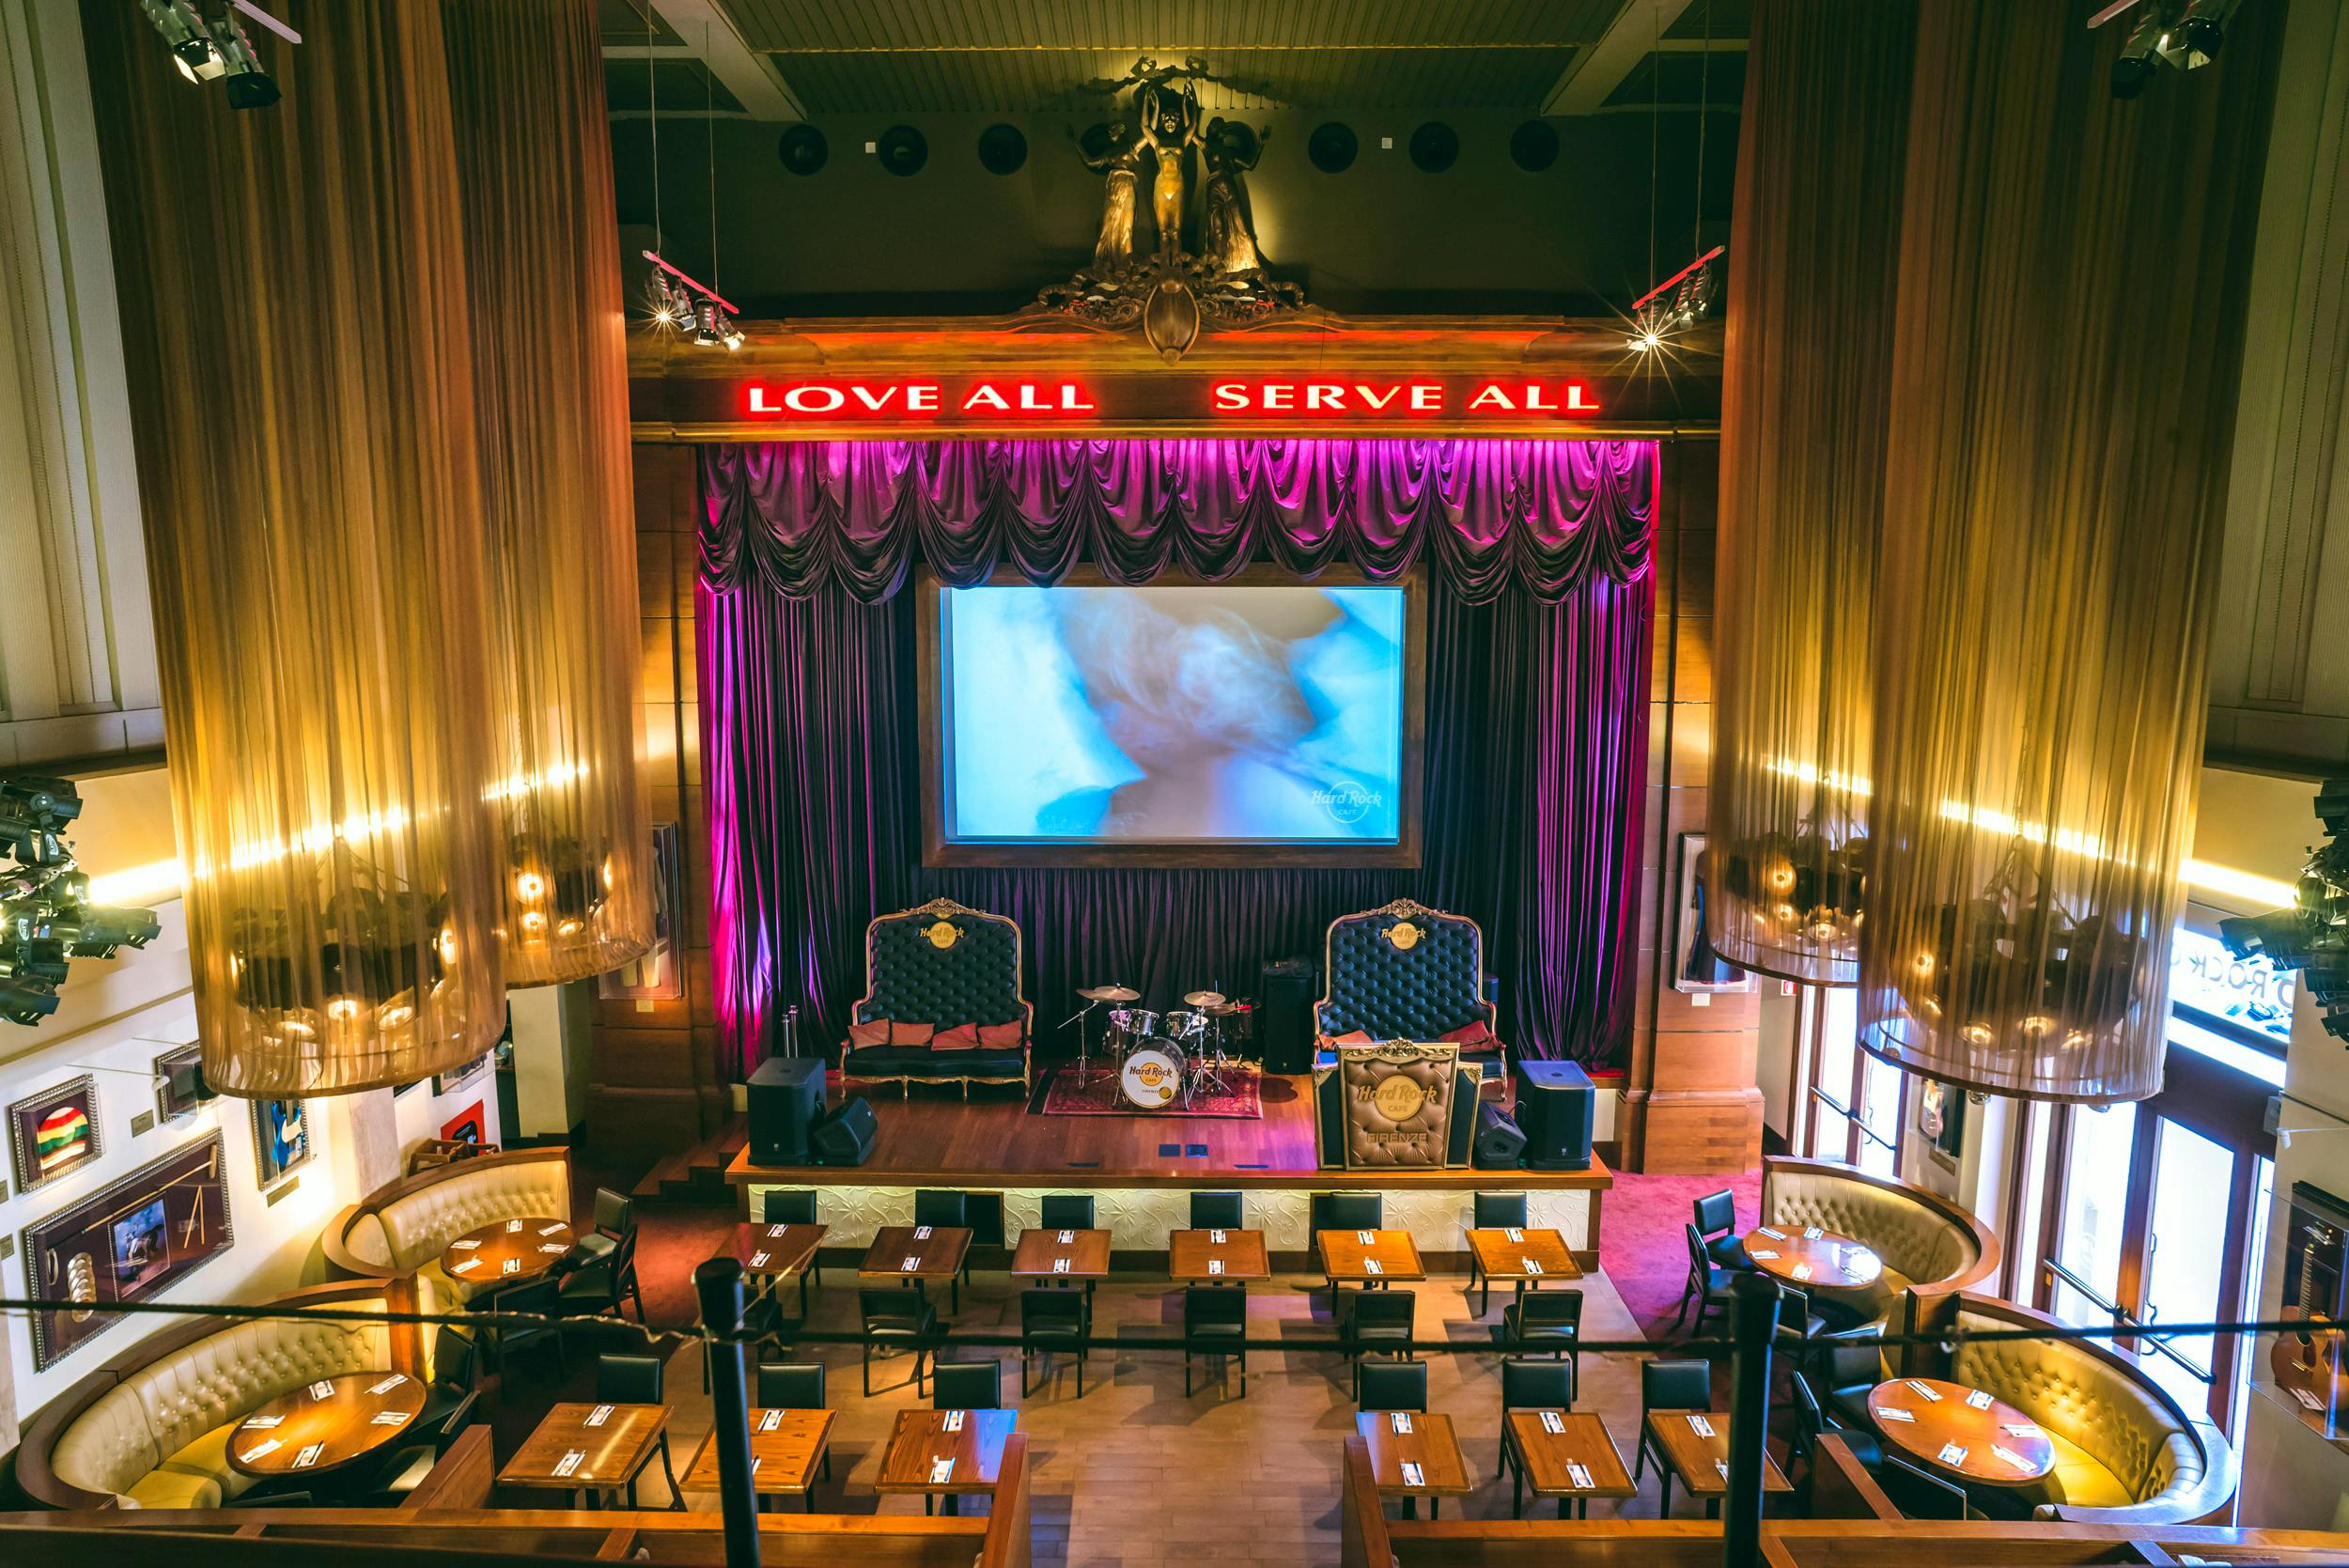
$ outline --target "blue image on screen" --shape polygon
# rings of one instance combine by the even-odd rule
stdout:
[[[944,752],[949,837],[962,841],[1394,844],[1400,837],[1403,753],[1405,595],[1400,587],[986,587],[944,592],[941,686],[950,699]]]

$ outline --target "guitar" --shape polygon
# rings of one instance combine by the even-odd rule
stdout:
[[[2271,1369],[2279,1386],[2297,1407],[2302,1420],[2329,1437],[2341,1435],[2339,1424],[2344,1404],[2349,1404],[2349,1347],[2340,1327],[2279,1333],[2271,1350]],[[2304,1227],[2296,1306],[2283,1308],[2283,1315],[2306,1320],[2322,1316],[2316,1309],[2319,1249],[2339,1247],[2342,1233],[2313,1221]]]

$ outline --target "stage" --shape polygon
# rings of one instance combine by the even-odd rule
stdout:
[[[979,1087],[966,1102],[957,1089],[917,1087],[905,1098],[882,1089],[867,1094],[879,1124],[871,1160],[861,1168],[765,1167],[753,1164],[746,1146],[728,1166],[725,1179],[741,1192],[745,1214],[755,1216],[761,1191],[773,1187],[821,1188],[828,1248],[862,1249],[879,1226],[910,1222],[912,1192],[922,1187],[1003,1193],[1005,1231],[1012,1235],[1037,1221],[1040,1199],[1050,1193],[1090,1192],[1121,1253],[1162,1254],[1168,1231],[1186,1227],[1189,1191],[1236,1188],[1247,1194],[1249,1226],[1266,1232],[1270,1250],[1298,1267],[1309,1253],[1307,1202],[1314,1191],[1373,1190],[1384,1194],[1389,1226],[1410,1231],[1430,1262],[1465,1256],[1463,1236],[1475,1191],[1525,1191],[1531,1225],[1559,1229],[1583,1267],[1595,1267],[1602,1198],[1614,1180],[1595,1156],[1588,1171],[1549,1172],[1455,1169],[1399,1171],[1324,1169],[1317,1164],[1308,1078],[1268,1073],[1263,1080],[1263,1118],[1244,1120],[1172,1115],[1051,1116],[1031,1113],[1027,1096]]]

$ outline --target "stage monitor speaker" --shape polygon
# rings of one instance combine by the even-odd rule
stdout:
[[[1446,1127],[1446,1166],[1452,1168],[1466,1168],[1470,1162],[1474,1139],[1478,1126],[1478,1108],[1481,1102],[1482,1065],[1476,1062],[1461,1060],[1455,1063],[1454,1095]]]
[[[1515,1063],[1516,1115],[1526,1141],[1524,1164],[1530,1170],[1586,1170],[1591,1166],[1595,1094],[1586,1072],[1575,1062],[1519,1059]]]
[[[1497,1104],[1479,1103],[1473,1163],[1481,1169],[1517,1169],[1526,1145],[1525,1135]]]
[[[869,1103],[862,1097],[848,1100],[842,1107],[817,1126],[811,1139],[816,1162],[823,1166],[862,1166],[870,1158],[877,1134],[877,1119]]]
[[[826,1094],[826,1064],[821,1057],[772,1057],[761,1064],[747,1081],[747,1106],[751,1162],[768,1167],[811,1164],[810,1135],[823,1115]]]
[[[1315,1031],[1314,1014],[1317,967],[1306,957],[1267,961],[1262,967],[1259,979],[1257,1032],[1266,1070],[1276,1073],[1299,1074],[1312,1071]]]

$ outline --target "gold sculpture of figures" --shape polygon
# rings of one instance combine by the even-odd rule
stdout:
[[[1136,103],[1142,114],[1142,134],[1156,158],[1153,202],[1159,255],[1170,259],[1182,253],[1182,219],[1185,204],[1184,157],[1188,148],[1200,143],[1200,105],[1195,85],[1188,82],[1178,94],[1168,82],[1145,79],[1137,91]]]
[[[1121,120],[1109,126],[1106,146],[1097,152],[1080,144],[1079,155],[1088,168],[1105,178],[1103,212],[1092,269],[1097,276],[1110,276],[1127,265],[1132,255],[1139,178],[1143,141]]]
[[[1200,252],[1218,272],[1241,272],[1260,270],[1264,265],[1254,234],[1245,178],[1258,164],[1264,139],[1249,125],[1218,117],[1208,122],[1200,143],[1205,169]]]

